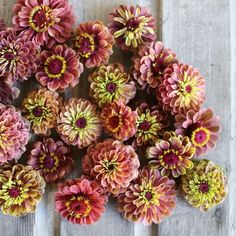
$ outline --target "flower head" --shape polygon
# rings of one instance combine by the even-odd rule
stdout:
[[[47,89],[41,88],[40,89],[36,91],[32,91],[28,96],[23,102],[23,109],[24,115],[31,123],[32,130],[33,130],[35,134],[49,136],[51,132],[50,130],[56,126],[57,118],[57,117],[59,113],[62,100],[57,92],[48,91]]]
[[[33,42],[36,46],[46,45],[50,42],[54,42],[63,43],[70,37],[72,31],[72,27],[75,21],[74,16],[72,12],[72,7],[69,5],[68,0],[35,0],[33,1],[17,0],[13,8],[14,14],[12,22],[15,29],[20,32],[20,35],[23,35]]]
[[[136,112],[132,111],[131,108],[123,104],[124,103],[120,101],[116,102],[117,101],[110,103],[109,103],[105,106],[104,107],[101,114],[102,119],[104,128],[106,133],[112,136],[116,139],[123,141],[124,141],[135,135],[136,129],[136,122],[137,116]]]
[[[5,214],[15,216],[21,216],[34,211],[44,192],[45,183],[43,179],[38,172],[34,170],[29,166],[24,166],[20,164],[17,164],[11,167],[9,164],[6,168],[4,167],[0,167],[0,205],[1,211]]]
[[[6,106],[0,103],[0,165],[6,161],[19,158],[26,149],[25,147],[30,137],[30,127],[29,123],[26,119],[21,116],[21,113],[12,106]]]
[[[161,135],[164,133],[164,128],[168,127],[169,123],[167,119],[167,115],[166,113],[159,110],[157,106],[149,107],[148,103],[142,103],[137,109],[137,130],[135,136],[135,146],[142,146],[148,144],[153,144],[159,137]]]
[[[149,45],[144,46],[140,48],[138,52],[138,56],[134,58],[134,67],[133,72],[134,78],[144,90],[148,87],[152,88],[156,88],[159,84],[161,79],[164,75],[164,70],[169,66],[177,62],[176,55],[171,49],[164,48],[164,44],[161,42],[154,42]]]
[[[114,38],[110,33],[107,27],[100,21],[91,21],[80,24],[77,28],[75,32],[75,38],[74,45],[75,49],[78,53],[80,59],[88,68],[100,66],[100,65],[108,62],[109,56],[113,53],[112,48],[114,44]]]
[[[162,139],[158,140],[155,145],[155,146],[148,148],[147,153],[147,157],[152,160],[149,163],[153,166],[158,168],[163,176],[172,174],[176,178],[182,175],[186,174],[186,171],[192,168],[193,164],[191,159],[192,159],[195,153],[195,149],[191,143],[188,137],[174,134],[176,133],[165,132]]]
[[[118,209],[124,216],[124,217],[130,221],[144,223],[142,224],[149,225],[155,223],[159,223],[166,217],[170,215],[175,207],[176,195],[175,186],[175,182],[167,177],[162,177],[160,173],[157,169],[152,169],[146,167],[140,170],[139,177],[132,183],[130,185],[126,192],[118,196]]]
[[[130,146],[125,145],[119,141],[117,141],[110,139],[105,140],[105,141],[98,143],[94,146],[90,146],[87,151],[87,155],[83,158],[82,167],[84,173],[89,175],[99,183],[107,192],[112,194],[117,195],[125,191],[129,185],[131,181],[137,178],[139,165],[140,165],[138,157],[133,148]]]
[[[42,141],[35,142],[31,151],[31,153],[28,158],[27,164],[31,166],[36,170],[40,172],[41,176],[44,177],[45,181],[49,183],[54,182],[58,180],[63,178],[64,176],[69,174],[73,170],[74,161],[71,157],[70,153],[70,149],[64,143],[60,141],[56,141],[51,138],[47,138]]]
[[[191,109],[195,111],[199,110],[205,99],[205,82],[204,78],[200,75],[199,71],[191,66],[187,65],[179,64],[174,64],[165,70],[164,74],[164,78],[161,79],[161,82],[157,90],[157,97],[159,101],[163,104],[163,109],[171,112],[172,114],[185,113]]]
[[[102,214],[105,210],[105,204],[108,198],[104,194],[103,189],[94,181],[90,180],[84,176],[80,177],[81,178],[67,180],[63,183],[58,185],[58,190],[55,195],[56,210],[61,216],[65,218],[70,222],[74,224],[91,224],[99,220]]]
[[[88,146],[93,142],[94,142],[98,139],[102,132],[102,126],[101,122],[100,115],[97,110],[97,106],[84,99],[71,98],[62,108],[61,112],[58,118],[58,125],[57,130],[63,141],[70,145],[77,145],[80,150]]]
[[[41,85],[45,86],[52,91],[58,90],[61,91],[68,87],[75,87],[79,82],[79,78],[83,70],[83,66],[80,62],[78,57],[76,56],[76,52],[71,48],[64,44],[65,45],[56,45],[52,48],[48,50],[44,50],[40,55],[40,66],[36,74],[36,78],[41,84]]]
[[[189,204],[195,207],[205,211],[219,204],[223,201],[227,194],[227,178],[224,173],[221,167],[208,160],[201,160],[199,161],[194,161],[194,166],[192,170],[188,171],[186,175],[182,176],[181,181],[182,194]]]
[[[187,135],[192,143],[196,148],[196,155],[199,156],[205,154],[210,149],[214,149],[215,145],[219,138],[219,133],[221,129],[219,122],[219,117],[214,115],[213,109],[209,108],[207,109],[203,109],[198,112],[191,110],[186,113],[188,114],[180,114],[175,116],[176,123],[175,124],[177,134]]]
[[[98,68],[94,73],[89,76],[89,80],[91,84],[90,87],[90,94],[98,104],[101,108],[108,103],[115,101],[122,100],[126,104],[134,97],[136,92],[136,88],[134,82],[130,81],[130,77],[128,73],[126,73],[124,66],[118,63],[114,63],[106,66],[104,65]]]
[[[20,36],[17,36],[17,32],[12,28],[8,28],[0,32],[0,76],[9,77],[7,78],[13,82],[17,80],[23,81],[28,79],[35,72],[37,68],[38,56],[38,50],[34,44],[27,39]]]
[[[114,36],[118,45],[124,50],[135,49],[142,45],[149,43],[155,40],[156,36],[155,35],[155,18],[150,14],[148,9],[144,7],[136,6],[132,6],[120,5],[119,7],[115,8],[113,13],[110,14],[110,18],[111,22],[108,26],[110,31]]]

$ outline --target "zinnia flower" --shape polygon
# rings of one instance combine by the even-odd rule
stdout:
[[[198,112],[192,110],[188,111],[186,115],[182,114],[176,115],[175,119],[176,121],[175,125],[177,134],[187,135],[190,139],[192,143],[196,148],[196,155],[199,156],[205,154],[210,149],[214,148],[219,138],[219,134],[221,129],[219,122],[219,116],[214,116],[214,111],[210,108],[206,109],[203,109]]]
[[[191,66],[187,65],[179,64],[174,64],[165,70],[164,74],[164,78],[161,79],[161,82],[157,91],[157,97],[163,105],[163,109],[169,111],[173,114],[184,113],[188,112],[191,109],[195,111],[199,110],[205,99],[205,82],[204,78],[200,75],[199,71]]]
[[[114,38],[110,33],[107,27],[100,21],[91,21],[80,24],[77,28],[75,32],[75,37],[74,46],[76,51],[77,51],[81,61],[89,68],[99,66],[108,62],[110,55],[113,53],[112,48],[114,44]]]
[[[99,220],[102,214],[105,210],[105,205],[107,201],[107,197],[105,196],[102,188],[94,181],[90,180],[84,176],[76,179],[67,180],[63,183],[58,185],[58,190],[55,194],[56,210],[61,216],[65,218],[70,222],[74,224],[91,224]]]
[[[56,45],[52,48],[48,50],[44,50],[40,56],[40,66],[36,75],[36,79],[41,83],[41,85],[45,86],[52,91],[58,90],[61,91],[68,87],[75,87],[79,82],[79,78],[83,70],[83,66],[76,55],[76,52],[71,48],[64,44],[65,45]]]
[[[132,111],[131,108],[125,105],[120,101],[116,102],[116,101],[112,103],[109,103],[105,106],[104,107],[101,114],[102,119],[104,128],[106,133],[121,141],[124,141],[135,135],[136,129],[136,122],[137,116],[136,112]]]
[[[47,45],[51,41],[61,43],[63,43],[70,37],[75,20],[74,16],[72,12],[72,7],[69,5],[68,0],[26,0],[17,0],[13,7],[14,15],[12,21],[15,29],[20,32],[20,34],[24,36],[33,42],[36,46]]]
[[[142,146],[148,144],[154,144],[155,142],[159,137],[161,135],[164,133],[164,128],[168,127],[169,123],[167,119],[167,115],[166,113],[159,110],[157,106],[149,107],[150,106],[146,103],[142,103],[137,109],[137,130],[135,134],[135,146]]]
[[[184,136],[178,135],[172,132],[165,132],[162,139],[158,140],[155,145],[155,146],[148,148],[147,153],[147,158],[152,160],[148,163],[160,170],[162,175],[164,176],[172,174],[176,178],[187,173],[185,172],[193,167],[192,159],[195,153],[195,149],[190,141],[188,137]]]
[[[118,196],[118,209],[124,216],[124,217],[130,221],[142,223],[146,225],[149,225],[153,223],[159,223],[166,217],[170,215],[175,207],[176,197],[175,184],[174,180],[169,179],[168,176],[162,177],[160,173],[157,169],[152,169],[146,167],[140,170],[139,177],[132,183],[130,185],[126,192]]]
[[[40,89],[36,91],[32,91],[28,96],[23,102],[23,107],[24,115],[31,123],[32,130],[33,130],[35,134],[49,136],[51,132],[50,129],[54,128],[56,125],[57,119],[58,113],[59,115],[60,107],[62,102],[62,98],[60,98],[58,93],[56,92],[49,91],[45,89],[40,88]]]
[[[38,172],[34,170],[29,166],[24,166],[20,164],[13,165],[15,166],[0,167],[0,203],[1,211],[5,214],[15,216],[21,216],[34,211],[44,192],[45,183],[43,179]]]
[[[6,106],[0,103],[0,165],[6,161],[19,158],[26,149],[25,147],[30,137],[30,127],[29,123],[26,119],[22,117],[20,111],[16,110],[13,106]]]
[[[120,46],[122,50],[135,49],[140,46],[154,41],[156,37],[154,32],[156,28],[155,25],[155,18],[150,14],[148,9],[144,7],[136,6],[131,6],[121,5],[114,9],[114,12],[110,14],[110,18],[111,22],[108,26],[110,31],[114,36],[116,40],[116,43]]]
[[[181,181],[182,194],[189,204],[195,207],[205,211],[219,204],[223,201],[227,194],[227,178],[224,173],[221,167],[208,160],[201,160],[199,161],[194,161],[194,166],[192,170],[188,171],[186,175],[182,176]]]
[[[11,28],[8,28],[0,32],[0,76],[4,76],[13,82],[17,80],[21,81],[26,80],[33,75],[37,68],[38,58],[38,50],[33,43],[26,38],[20,37],[22,36],[18,36],[15,30]]]
[[[106,66],[104,65],[98,68],[94,73],[89,76],[89,80],[91,84],[90,87],[90,94],[98,104],[101,108],[108,103],[115,101],[122,100],[126,104],[134,97],[136,92],[136,88],[134,82],[130,81],[130,77],[128,73],[126,73],[124,66],[118,63],[114,63]]]
[[[151,88],[155,88],[159,85],[161,77],[162,79],[164,75],[164,70],[169,66],[177,62],[176,55],[171,49],[164,48],[164,44],[161,42],[154,42],[150,44],[152,45],[147,45],[143,47],[140,48],[138,52],[138,56],[134,58],[134,69],[133,71],[134,79],[138,81],[139,85],[141,85],[143,90],[147,88],[147,86]]]
[[[140,163],[137,155],[134,150],[131,146],[125,145],[119,141],[111,139],[107,139],[102,142],[89,146],[87,151],[87,155],[83,159],[82,164],[83,172],[89,175],[99,183],[107,192],[112,194],[117,195],[125,191],[129,185],[131,181],[138,177],[138,170]]]
[[[78,146],[79,149],[82,149],[90,145],[90,144],[98,139],[102,132],[102,126],[101,122],[100,115],[97,110],[97,107],[88,101],[84,99],[71,98],[62,108],[61,112],[58,118],[58,123],[57,130],[63,141],[70,145]]]
[[[28,158],[27,164],[31,166],[36,170],[40,172],[40,173],[48,183],[56,181],[63,178],[64,176],[69,174],[72,170],[74,165],[74,161],[71,157],[69,147],[65,145],[62,141],[56,141],[51,138],[47,138],[42,141],[35,142],[31,151],[31,153]]]

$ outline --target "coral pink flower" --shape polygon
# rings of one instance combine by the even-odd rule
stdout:
[[[110,33],[107,27],[100,21],[89,21],[91,22],[86,22],[79,25],[75,32],[75,37],[74,46],[76,51],[77,51],[81,61],[89,68],[93,67],[97,67],[108,62],[110,56],[113,52],[112,47],[114,44],[114,38]]]
[[[221,129],[221,127],[219,123],[219,116],[214,116],[214,111],[210,108],[206,109],[203,109],[198,112],[196,112],[192,110],[188,111],[186,115],[182,114],[176,115],[175,119],[176,121],[175,125],[177,134],[187,135],[190,139],[192,143],[196,148],[196,155],[200,156],[201,155],[205,154],[210,149],[214,148],[217,141],[218,141],[219,137],[219,133]]]
[[[72,31],[72,27],[75,21],[74,16],[72,12],[72,7],[69,5],[68,0],[17,0],[13,7],[14,15],[12,21],[15,29],[20,32],[21,35],[23,35],[32,41],[36,46],[46,45],[50,41],[61,43],[64,43],[70,36]]]
[[[53,91],[58,90],[63,90],[68,87],[75,87],[79,82],[79,78],[83,70],[83,66],[76,55],[76,52],[71,48],[64,44],[65,45],[56,45],[52,48],[48,50],[41,51],[40,60],[40,66],[36,75],[36,79],[44,86]]]
[[[87,155],[83,159],[82,166],[84,173],[89,175],[99,183],[108,193],[112,193],[113,195],[117,195],[125,191],[129,185],[131,181],[137,178],[139,165],[140,165],[138,157],[133,148],[122,143],[111,139],[104,140],[106,141],[98,143],[94,146],[90,146],[87,151]]]
[[[107,198],[104,194],[103,189],[94,181],[90,180],[84,176],[80,177],[81,178],[67,180],[63,183],[58,185],[58,190],[55,194],[56,210],[59,214],[70,222],[74,224],[90,224],[94,223],[99,220],[102,214],[105,210],[105,203],[107,202]]]

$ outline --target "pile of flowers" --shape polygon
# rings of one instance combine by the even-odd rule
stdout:
[[[8,27],[0,20],[0,206],[2,213],[14,216],[21,216],[34,211],[39,201],[43,196],[45,184],[58,183],[55,195],[55,209],[62,217],[75,224],[91,224],[99,220],[105,210],[107,201],[112,198],[116,200],[117,209],[127,220],[146,224],[159,223],[167,217],[171,215],[176,205],[177,190],[191,206],[205,211],[221,203],[227,195],[227,177],[220,166],[204,158],[209,151],[214,148],[218,140],[221,128],[218,117],[211,108],[203,108],[205,97],[205,80],[198,69],[179,60],[173,50],[166,48],[163,43],[156,40],[156,25],[155,20],[146,7],[118,5],[110,15],[110,22],[107,26],[99,20],[81,23],[74,28],[75,19],[72,8],[66,0],[38,0],[32,1],[16,0],[13,9],[12,27]],[[90,73],[87,79],[89,98],[77,98],[63,99],[63,93],[72,88],[80,88],[79,82],[82,74],[86,70]],[[79,151],[86,149],[82,162],[83,175],[73,179],[66,179],[76,165],[71,153],[71,145]],[[109,63],[115,45],[125,52],[130,50],[132,67],[127,68],[119,62]],[[35,90],[29,92],[22,101],[21,107],[15,108],[13,104],[20,92],[14,83],[21,82],[25,85],[30,81],[35,81]],[[27,164],[20,158],[25,151],[28,141]],[[34,141],[29,141],[34,134]]]

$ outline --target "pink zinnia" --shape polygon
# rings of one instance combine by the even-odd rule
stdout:
[[[72,31],[72,27],[75,21],[74,16],[72,12],[72,8],[69,4],[67,0],[17,0],[13,7],[14,14],[12,22],[13,22],[14,28],[27,38],[31,40],[35,44],[39,46],[43,45],[47,45],[48,42],[53,42],[64,43],[70,36]]]

